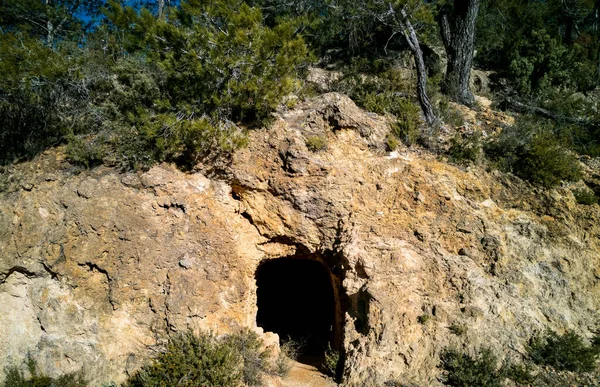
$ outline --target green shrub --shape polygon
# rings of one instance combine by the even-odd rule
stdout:
[[[273,370],[276,375],[280,376],[284,376],[288,375],[291,370],[293,366],[293,361],[298,357],[299,344],[293,341],[288,341],[280,345],[280,352],[275,362]]]
[[[502,386],[504,379],[503,371],[499,365],[497,357],[488,349],[482,349],[476,357],[471,356],[453,349],[447,349],[441,354],[442,368],[445,370],[444,381],[446,385],[458,387],[498,387]]]
[[[323,362],[321,365],[321,371],[330,376],[335,378],[337,375],[338,368],[340,364],[340,359],[341,359],[339,351],[332,349],[329,344],[325,352],[325,357]]]
[[[364,94],[358,94],[355,98],[357,105],[368,111],[383,115],[384,114],[389,114],[395,117],[400,121],[406,121],[411,125],[418,126],[420,122],[420,108],[416,103],[404,97],[399,96],[396,92],[369,92]]]
[[[0,164],[34,156],[45,148],[68,142],[68,157],[72,163],[90,168],[105,161],[126,168],[147,168],[160,161],[174,161],[185,168],[230,152],[246,143],[245,134],[237,128],[264,125],[286,96],[301,89],[300,79],[310,59],[308,48],[299,34],[297,21],[279,19],[266,26],[260,9],[234,0],[201,1],[189,0],[175,3],[164,12],[170,17],[161,17],[140,6],[127,7],[116,1],[106,1],[104,12],[106,17],[99,20],[95,28],[78,37],[64,36],[57,40],[56,47],[48,47],[44,40],[28,35],[29,29],[0,29],[0,67],[3,75],[0,79]],[[63,6],[61,2],[51,2],[37,10],[43,13]],[[87,3],[98,11],[100,6]]]
[[[573,193],[578,204],[587,205],[592,205],[598,203],[599,198],[596,196],[594,191],[587,187],[585,188],[578,188],[573,190]]]
[[[467,329],[466,325],[462,324],[454,323],[448,328],[451,333],[455,335],[460,336],[464,335],[467,331]]]
[[[465,123],[464,117],[459,109],[458,109],[450,103],[450,99],[446,96],[442,96],[439,101],[438,106],[438,117],[445,123],[457,127],[463,126]]]
[[[575,181],[582,177],[578,159],[573,153],[568,150],[552,130],[552,126],[545,122],[529,117],[524,117],[511,127],[505,128],[497,138],[484,145],[485,152],[495,165],[504,171],[511,172],[518,176],[535,184],[545,187],[552,187],[557,185],[562,181]]]
[[[386,137],[386,146],[389,151],[393,151],[397,149],[398,148],[400,144],[399,140],[396,136],[391,133],[387,133],[389,134]]]
[[[593,157],[600,157],[600,126],[599,117],[596,117],[589,125],[559,125],[558,127],[561,137],[575,150],[580,154],[584,154]],[[583,112],[580,116],[588,116],[591,114]],[[563,114],[573,114],[573,111],[567,111]],[[592,102],[590,105],[595,106]]]
[[[82,127],[80,117],[82,109],[88,107],[89,99],[78,72],[69,69],[77,64],[67,53],[53,51],[42,42],[17,31],[4,32],[0,28],[0,70],[2,74],[0,78],[0,164],[4,164],[25,158],[31,158],[48,147],[63,143],[65,135],[75,132]]]
[[[189,0],[181,3],[169,19],[158,18],[146,10],[136,12],[130,8],[124,8],[113,2],[109,2],[108,18],[125,33],[124,47],[131,52],[140,52],[165,72],[165,82],[160,84],[161,92],[173,106],[192,104],[199,107],[200,115],[216,112],[219,117],[234,121],[252,122],[264,120],[281,102],[283,97],[298,89],[300,85],[298,80],[299,70],[308,62],[308,50],[302,38],[296,32],[296,24],[289,20],[283,20],[271,27],[265,26],[261,9],[231,0],[205,1]]]
[[[172,114],[157,115],[142,115],[135,126],[118,125],[95,136],[70,139],[67,149],[67,154],[70,162],[87,167],[95,166],[107,160],[125,170],[145,170],[157,163],[165,160],[175,162],[181,167],[189,168],[201,161],[211,160],[221,156],[225,156],[247,144],[247,133],[230,122],[224,122],[205,116],[194,118],[192,114],[184,119]]]
[[[102,136],[94,136],[90,138],[73,136],[69,136],[68,139],[68,143],[66,148],[67,158],[70,163],[88,168],[90,168],[102,164],[104,157],[106,157],[108,153],[107,144],[107,139]]]
[[[420,111],[417,105],[406,99],[402,99],[397,102],[396,118],[397,116],[397,121],[391,125],[391,133],[397,138],[409,146],[416,144],[420,139],[421,135],[421,131],[419,127],[420,123]]]
[[[110,130],[110,136],[107,142],[107,146],[110,150],[109,154],[113,159],[115,164],[119,166],[122,170],[146,170],[155,164],[165,159],[165,151],[156,146],[156,134],[147,128],[153,123],[148,122],[146,126],[140,128],[117,124],[114,128]]]
[[[262,349],[262,343],[257,334],[248,330],[244,330],[238,333],[230,335],[220,339],[211,334],[205,333],[196,335],[189,331],[172,337],[167,345],[166,350],[155,357],[151,363],[143,367],[126,382],[125,387],[192,386],[202,387],[207,386],[236,386],[242,383],[249,386],[262,386],[262,375],[271,371],[268,353]]]
[[[269,359],[269,353],[262,349],[263,345],[262,341],[256,333],[246,329],[234,334],[228,336],[223,340],[223,345],[230,348],[237,354],[241,361],[242,367],[242,379],[245,385],[250,386],[260,386],[263,384],[262,375],[271,371]]]
[[[508,70],[511,77],[514,81],[515,88],[518,93],[524,95],[530,95],[533,90],[547,88],[553,84],[559,84],[569,80],[564,71],[564,63],[567,59],[567,49],[554,39],[544,30],[532,30],[527,38],[520,40],[509,54],[510,65]]]
[[[600,335],[596,334],[590,345],[586,345],[583,338],[570,330],[561,336],[549,331],[543,335],[538,335],[532,338],[529,345],[529,358],[521,363],[515,363],[508,361],[501,361],[488,349],[479,350],[474,356],[449,347],[441,353],[441,367],[444,371],[442,379],[446,385],[463,387],[488,386],[497,387],[506,385],[507,378],[519,386],[581,386],[596,385],[598,380],[598,374],[590,371],[595,371],[600,352]]]
[[[473,162],[474,163],[478,162],[481,158],[483,146],[481,138],[482,137],[480,132],[475,132],[464,137],[457,135],[451,139],[450,146],[448,153],[450,161],[457,163]]]
[[[363,95],[357,100],[357,104],[365,109],[365,110],[382,115],[388,113],[391,109],[391,98],[384,94],[379,94],[374,92],[370,92]]]
[[[401,69],[389,68],[384,64],[381,65],[384,69],[380,68],[377,61],[369,61],[364,58],[354,59],[350,66],[343,71],[344,75],[337,83],[335,89],[350,96],[357,105],[368,111],[382,115],[387,114],[392,116],[396,119],[392,126],[391,134],[409,146],[417,143],[421,135],[419,127],[421,123],[420,108],[414,100],[408,98],[407,95],[414,93],[412,82]],[[397,145],[395,141],[388,139],[387,144],[389,149],[395,149]]]
[[[397,121],[391,125],[391,131],[392,135],[401,140],[405,145],[410,146],[415,145],[419,140],[420,136],[420,132],[416,126],[409,120],[404,119]]]
[[[210,386],[214,387],[237,386],[243,384],[249,386],[263,386],[263,375],[269,373],[275,373],[286,369],[281,365],[275,364],[275,369],[270,360],[269,353],[263,349],[263,344],[258,335],[250,330],[243,330],[219,339],[209,332],[196,335],[189,331],[185,333],[173,336],[168,343],[165,351],[156,356],[151,363],[146,365],[129,379],[123,387],[139,387],[180,386],[199,387]]]
[[[576,333],[570,330],[561,335],[551,331],[546,332],[544,335],[538,335],[532,338],[529,345],[529,354],[531,358],[536,364],[548,366],[560,371],[587,372],[593,371],[596,367],[596,362],[600,354],[600,348],[596,345],[586,345],[583,338]]]
[[[566,149],[558,140],[555,136],[549,133],[537,134],[532,140],[528,150],[522,154],[520,165],[515,168],[515,172],[522,177],[538,185],[549,187],[557,186],[562,180],[573,181],[580,179],[581,173],[577,157]]]
[[[430,314],[425,313],[417,317],[417,319],[418,323],[424,325],[432,318]]]
[[[600,333],[596,333],[591,343],[592,347],[593,348],[598,352],[600,353]]]
[[[352,99],[361,107],[369,111],[379,114],[394,114],[394,101],[401,99],[414,92],[413,80],[400,68],[395,68],[389,63],[362,57],[356,57],[351,59],[351,63],[340,70],[343,76],[336,81],[333,86],[334,90],[347,95]]]
[[[306,140],[306,145],[309,150],[313,152],[317,152],[325,150],[328,148],[328,142],[326,137],[317,135],[315,136],[309,136]]]
[[[84,378],[82,373],[76,373],[66,374],[56,378],[52,378],[42,374],[38,373],[36,363],[31,357],[28,358],[27,365],[29,373],[29,377],[26,377],[24,373],[16,367],[9,368],[6,373],[6,377],[4,382],[3,387],[87,387],[88,383]]]
[[[526,362],[522,364],[511,364],[505,367],[505,373],[506,377],[516,383],[517,385],[530,386],[537,380],[537,376],[534,372],[530,363]]]
[[[421,111],[418,105],[414,102],[405,98],[401,98],[403,99],[396,100],[394,104],[394,108],[392,110],[392,114],[397,117],[400,121],[404,121],[406,125],[412,128],[417,128],[421,123],[420,113]]]
[[[594,373],[576,373],[564,371],[557,371],[550,367],[540,368],[536,374],[534,383],[524,386],[531,387],[529,386],[538,387],[557,387],[570,386],[577,387],[595,387],[600,385],[600,380],[598,374]]]
[[[240,361],[240,356],[233,347],[219,341],[211,334],[202,334],[198,336],[188,332],[174,336],[170,339],[165,351],[157,355],[150,364],[146,365],[131,377],[124,386],[131,387],[186,386],[213,386],[217,387],[236,386],[241,382],[243,365]]]

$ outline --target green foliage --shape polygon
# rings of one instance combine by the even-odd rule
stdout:
[[[516,0],[483,1],[477,28],[477,44],[476,67],[494,71],[498,95],[502,98],[509,96],[528,105],[545,108],[557,116],[556,124],[563,127],[561,131],[571,148],[581,153],[595,156],[600,154],[598,120],[594,90],[599,85],[598,66],[600,43],[597,26],[599,21],[598,3],[591,0],[546,1],[524,2]],[[576,127],[563,125],[574,120],[582,120]]]
[[[27,366],[29,373],[29,377],[26,377],[24,373],[18,367],[14,367],[7,369],[6,376],[3,387],[85,387],[89,386],[87,381],[86,381],[81,373],[76,373],[66,374],[56,378],[52,378],[38,372],[36,363],[30,356],[27,361]]]
[[[419,113],[419,108],[411,106],[416,104],[405,96],[413,92],[412,80],[407,72],[393,66],[392,62],[384,60],[377,60],[371,61],[364,58],[356,58],[343,71],[344,76],[338,81],[334,88],[340,92],[347,94],[361,107],[368,111],[383,115],[388,114],[400,117],[408,110],[415,110]]]
[[[442,45],[433,19],[440,3],[405,0],[394,2],[339,1],[334,8],[327,0],[303,0],[292,2],[269,0],[178,1],[159,15],[157,6],[145,1],[149,8],[124,6],[118,1],[67,0],[44,2],[33,0],[6,0],[0,4],[0,143],[0,164],[33,157],[47,147],[67,143],[70,162],[88,168],[104,163],[128,169],[145,169],[166,159],[188,169],[202,161],[226,160],[232,151],[246,144],[246,135],[239,127],[250,128],[268,123],[272,112],[292,93],[310,94],[300,80],[312,58],[307,42],[324,65],[341,64],[342,78],[335,87],[368,111],[390,116],[396,121],[386,141],[389,149],[396,149],[399,140],[409,145],[431,141],[434,134],[424,134],[414,92],[414,75],[407,68],[405,41],[388,11],[405,9],[419,34],[427,60],[440,63],[432,47]],[[600,51],[597,4],[593,0],[539,1],[498,0],[482,2],[477,34],[476,68],[494,71],[500,96],[514,98],[553,112],[557,118],[551,127],[530,131],[519,141],[509,140],[511,130],[523,135],[523,128],[508,130],[486,149],[497,165],[541,186],[554,186],[562,179],[578,179],[574,156],[562,148],[593,156],[600,155],[600,116],[597,111],[598,62]],[[458,138],[451,143],[450,158],[455,161],[478,159],[477,145]],[[454,127],[464,125],[463,115],[444,98],[436,105],[442,121]],[[438,89],[442,74],[431,67],[429,89]],[[85,15],[94,21],[87,26],[79,15]]]
[[[76,74],[70,74],[70,60],[50,49],[40,42],[18,33],[0,34],[0,69],[3,75],[0,79],[0,163],[6,163],[24,157],[31,157],[46,147],[60,143],[66,134],[77,130],[78,122],[72,117],[80,115],[80,110],[86,99]]]
[[[532,365],[528,362],[520,364],[516,363],[507,365],[504,370],[506,377],[514,382],[519,386],[531,386],[535,382],[537,378],[537,374],[535,374]]]
[[[573,193],[578,204],[587,205],[592,205],[598,203],[599,199],[596,195],[594,191],[587,187],[583,188],[578,188],[573,190]]]
[[[232,123],[215,120],[205,116],[195,118],[193,113],[176,115],[168,113],[149,117],[139,123],[137,130],[122,130],[118,135],[119,143],[114,144],[121,157],[121,162],[126,169],[148,169],[152,164],[165,160],[175,160],[182,166],[190,167],[204,159],[215,157],[223,153],[228,153],[245,145],[247,140],[245,133]]]
[[[240,383],[242,378],[242,366],[239,355],[235,352],[234,348],[219,342],[212,334],[204,334],[197,336],[190,332],[171,337],[165,352],[161,353],[149,364],[145,366],[128,380],[124,387],[152,387],[177,385],[184,386],[234,386]]]
[[[8,31],[19,30],[25,32],[29,35],[38,39],[51,49],[56,48],[62,41],[76,41],[82,37],[88,25],[79,16],[85,15],[90,22],[99,16],[101,4],[94,0],[71,0],[49,1],[27,0],[4,0],[0,5],[0,22],[3,28]]]
[[[320,367],[321,371],[330,376],[335,378],[337,375],[338,367],[340,363],[341,357],[339,351],[332,349],[329,344],[325,352],[325,357],[323,362]]]
[[[399,35],[394,39],[390,39],[393,29],[388,22],[382,23],[379,17],[385,17],[390,5],[398,12],[403,6],[410,14],[414,24],[422,31],[426,30],[425,39],[432,37],[435,31],[434,26],[433,9],[431,5],[418,0],[405,0],[390,2],[360,2],[348,0],[337,1],[333,7],[330,0],[299,0],[291,2],[286,2],[275,0],[251,0],[249,4],[262,8],[269,25],[280,19],[292,18],[301,20],[303,33],[307,40],[315,51],[330,60],[338,59],[349,61],[358,56],[373,56],[378,57],[387,56],[385,47],[397,49],[403,45],[403,40]]]
[[[394,103],[393,98],[386,94],[368,93],[360,96],[357,103],[367,111],[376,113],[382,115],[390,112],[394,107]]]
[[[417,317],[417,319],[418,323],[423,325],[427,324],[427,322],[431,319],[431,315],[430,315],[426,313]]]
[[[464,136],[457,135],[452,138],[450,142],[450,147],[448,151],[449,158],[452,162],[459,163],[471,162],[476,163],[481,159],[482,153],[482,137],[480,132],[475,132]]]
[[[538,335],[532,338],[529,347],[529,355],[534,362],[541,365],[550,366],[560,371],[586,372],[593,371],[596,367],[597,360],[600,355],[600,348],[596,345],[586,345],[583,338],[576,333],[570,330],[561,335],[551,331],[546,332],[544,335]]]
[[[586,345],[583,338],[569,330],[561,336],[549,331],[545,334],[536,336],[531,339],[529,349],[529,358],[521,363],[515,363],[507,360],[501,361],[488,349],[477,350],[474,356],[449,347],[441,353],[441,366],[444,370],[443,381],[446,385],[467,387],[472,386],[505,386],[508,379],[518,386],[596,385],[598,374],[589,372],[597,370],[597,361],[600,354],[600,335],[596,335],[591,341],[590,345]]]
[[[328,142],[326,137],[321,135],[314,135],[316,136],[311,136],[307,137],[306,141],[306,145],[309,150],[313,152],[317,152],[325,150],[328,148]]]
[[[591,345],[593,349],[600,353],[600,333],[596,333],[591,342]]]
[[[412,90],[411,81],[407,76],[406,72],[394,67],[387,61],[369,61],[364,58],[354,59],[344,71],[344,77],[337,82],[335,89],[350,96],[357,105],[368,111],[383,115],[389,115],[395,118],[390,135],[386,141],[388,148],[393,151],[398,145],[397,139],[410,146],[417,143],[421,137],[421,125],[420,108],[416,102],[405,96]]]
[[[452,105],[447,97],[443,96],[439,99],[438,108],[438,115],[444,123],[449,124],[455,127],[463,126],[465,122],[464,118],[462,114],[456,107]]]
[[[204,112],[217,111],[219,116],[237,121],[251,122],[265,119],[272,110],[277,107],[283,97],[299,87],[296,77],[299,67],[306,62],[308,51],[302,38],[295,34],[295,24],[290,21],[283,21],[272,28],[264,27],[261,10],[230,0],[210,2],[190,0],[183,3],[175,14],[173,21],[154,18],[145,10],[138,15],[111,2],[110,20],[129,34],[124,46],[133,49],[143,49],[153,62],[167,73],[165,87],[173,105],[193,102],[199,105]]]
[[[391,133],[387,133],[389,134],[386,137],[386,146],[389,151],[393,151],[397,149],[400,144],[398,137]]]
[[[68,160],[73,164],[82,166],[86,168],[90,168],[102,164],[104,157],[106,157],[108,152],[107,150],[106,139],[100,136],[94,136],[90,138],[86,138],[83,136],[67,136],[68,144],[66,150]]]
[[[596,17],[591,17],[594,11],[593,1],[577,0],[561,2],[553,1],[526,3],[516,0],[500,0],[483,2],[478,23],[477,55],[476,60],[478,66],[498,71],[514,85],[516,91],[527,96],[542,93],[552,86],[558,86],[583,91],[593,89],[597,83],[594,77],[597,62],[598,42],[594,38]],[[578,36],[575,40],[574,24],[577,24],[577,32]],[[563,19],[557,15],[570,15]]]
[[[263,350],[263,345],[262,341],[256,333],[246,329],[235,334],[230,335],[225,338],[223,343],[226,347],[230,347],[233,351],[240,358],[242,366],[242,381],[247,386],[261,386],[263,382],[262,378],[263,374],[271,371],[269,360],[269,353]]]
[[[447,349],[441,354],[442,368],[445,370],[444,383],[450,386],[461,387],[499,387],[503,385],[504,376],[497,357],[488,349],[481,350],[478,355],[474,357],[468,354],[462,353],[454,349]]]
[[[518,41],[513,48],[511,53],[509,54],[510,62],[508,74],[515,84],[517,93],[525,95],[529,95],[534,91],[544,91],[554,85],[561,85],[568,86],[567,82],[571,79],[563,62],[569,60],[567,49],[560,42],[553,38],[544,30],[533,30],[526,38]]]
[[[485,147],[486,155],[501,169],[514,174],[537,185],[548,187],[556,186],[562,181],[577,181],[581,175],[580,167],[577,157],[565,147],[563,143],[552,131],[552,127],[542,121],[524,117],[511,127],[505,128],[497,138],[487,143]]]
[[[246,3],[254,7],[260,8],[263,12],[265,23],[269,26],[273,26],[280,20],[291,19],[296,20],[299,24],[298,28],[303,31],[303,35],[307,40],[312,48],[320,52],[324,52],[327,48],[340,43],[340,34],[343,28],[343,22],[339,16],[330,10],[328,0],[299,0],[292,2],[284,2],[277,0],[250,0]]]
[[[129,387],[187,386],[191,387],[196,386],[230,387],[239,385],[243,383],[249,386],[262,386],[262,375],[271,371],[268,353],[262,349],[262,342],[256,333],[246,330],[220,339],[211,334],[204,333],[197,336],[190,331],[172,337],[167,345],[166,350],[155,357],[152,362],[133,375],[124,386]]]
[[[245,144],[246,137],[238,127],[264,124],[286,95],[300,89],[299,77],[309,58],[307,46],[297,32],[297,22],[290,20],[281,20],[268,27],[264,25],[261,10],[233,0],[212,1],[191,0],[179,3],[160,16],[145,9],[124,7],[114,1],[109,1],[105,10],[106,17],[96,23],[94,30],[84,30],[82,26],[68,26],[75,34],[66,33],[68,27],[61,24],[62,32],[51,45],[37,30],[27,28],[28,24],[0,5],[0,70],[3,74],[0,84],[0,162],[5,163],[33,156],[46,147],[68,142],[69,160],[89,168],[104,161],[127,168],[145,168],[164,160],[175,161],[188,168],[201,160],[227,154]],[[59,11],[71,15],[98,8],[98,2],[82,1],[61,1]],[[58,15],[28,0],[21,4],[42,20]]]
[[[571,153],[569,153],[553,135],[548,133],[541,133],[534,136],[528,148],[523,151],[520,155],[520,164],[514,168],[516,174],[532,182],[547,187],[557,186],[561,180],[574,181],[580,177],[580,172],[577,158]]]
[[[463,336],[467,331],[467,329],[466,325],[462,324],[454,323],[448,328],[450,330],[449,331],[455,335],[459,336]]]
[[[288,375],[291,370],[293,366],[293,360],[297,359],[299,348],[299,344],[295,342],[290,340],[280,345],[280,352],[275,362],[273,370],[276,375],[284,377]]]
[[[419,109],[417,105],[405,99],[397,101],[396,112],[397,121],[392,124],[391,129],[392,134],[409,146],[416,144],[419,140],[421,136],[421,131],[419,127],[421,121],[420,120]]]
[[[407,118],[396,121],[396,122],[391,125],[391,134],[409,146],[415,145],[419,141],[421,133],[414,121]]]
[[[596,116],[593,121],[586,125],[572,125],[558,124],[556,127],[561,138],[566,144],[579,153],[588,155],[592,157],[600,157],[600,122]],[[561,99],[562,103],[554,103],[553,109],[561,112],[564,114],[573,114],[573,112],[581,112],[577,114],[585,117],[591,115],[584,110],[592,109],[593,101],[590,101],[585,108],[565,106],[569,99]]]
[[[146,9],[137,14],[130,8],[123,8],[112,1],[108,14],[109,20],[125,32],[122,45],[132,52],[129,57],[119,62],[116,68],[120,86],[107,102],[107,106],[116,105],[116,114],[124,124],[116,133],[128,140],[116,143],[116,153],[126,168],[146,168],[158,161],[173,160],[188,168],[205,159],[228,153],[246,144],[246,136],[233,122],[252,124],[263,122],[287,94],[299,88],[297,77],[301,67],[307,60],[308,52],[302,38],[296,35],[294,23],[286,21],[269,28],[262,25],[261,10],[242,4],[240,9],[228,0],[209,3],[189,0],[173,11],[173,19],[155,18]],[[139,60],[132,63],[130,57]]]

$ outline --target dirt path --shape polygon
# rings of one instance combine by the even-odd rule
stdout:
[[[296,362],[295,361],[292,369],[287,377],[282,379],[281,387],[336,387],[337,384],[320,372],[313,366]]]

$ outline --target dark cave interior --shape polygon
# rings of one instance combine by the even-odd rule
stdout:
[[[277,333],[280,337],[281,343],[292,341],[299,344],[299,361],[303,363],[303,357],[308,363],[323,357],[326,349],[333,339],[335,319],[335,298],[331,278],[328,271],[320,261],[316,260],[287,257],[270,260],[262,263],[256,271],[257,291],[257,325],[261,327],[266,331]]]

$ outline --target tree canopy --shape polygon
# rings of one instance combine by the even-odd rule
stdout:
[[[600,0],[298,0],[182,0],[95,1],[89,0],[4,0],[0,5],[0,157],[2,164],[29,158],[48,147],[66,143],[70,160],[87,167],[102,163],[126,168],[146,168],[159,161],[170,160],[188,167],[208,158],[225,156],[245,143],[246,130],[265,124],[288,95],[306,93],[304,74],[310,63],[342,70],[343,77],[334,87],[349,94],[360,106],[399,118],[401,139],[408,141],[420,125],[415,110],[407,107],[418,102],[428,127],[439,125],[439,119],[447,122],[449,101],[475,106],[468,79],[473,68],[487,72],[491,80],[491,97],[498,107],[540,116],[549,123],[543,128],[570,150],[595,156],[600,154],[598,101],[600,74]],[[398,70],[399,64],[415,68],[415,77],[408,79]]]

